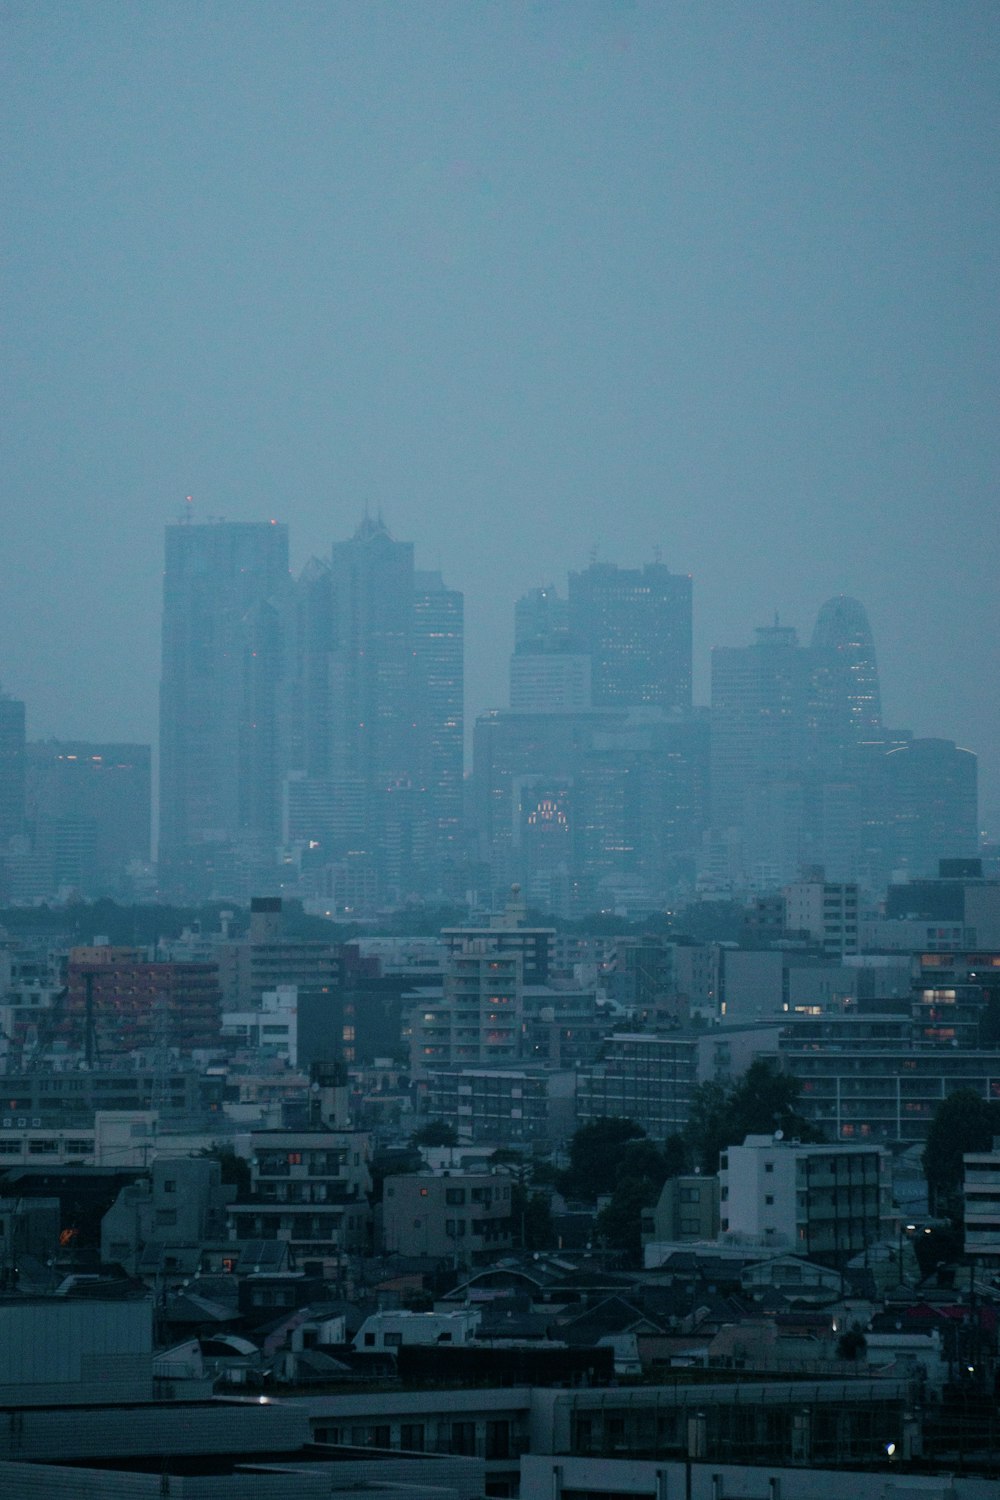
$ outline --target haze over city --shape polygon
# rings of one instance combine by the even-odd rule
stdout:
[[[466,597],[466,721],[504,701],[514,599],[596,559],[637,567],[656,557],[694,578],[695,702],[707,702],[709,647],[744,644],[777,613],[807,639],[821,601],[842,591],[864,601],[877,642],[886,721],[949,737],[979,753],[981,807],[998,803],[996,499],[996,9],[989,5],[598,5],[246,7],[180,4],[155,8],[5,5],[2,119],[6,144],[4,497],[7,576],[0,607],[0,680],[28,705],[30,735],[155,741],[163,532],[192,498],[195,517],[289,522],[293,568],[352,534],[367,505]]]

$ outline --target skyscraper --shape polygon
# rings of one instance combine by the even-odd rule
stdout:
[[[415,572],[413,544],[394,541],[383,521],[366,516],[351,539],[333,546],[330,565],[311,562],[295,587],[291,622],[287,632],[289,664],[286,694],[292,727],[286,736],[286,832],[300,843],[316,843],[322,864],[357,860],[376,873],[384,895],[437,888],[460,845],[463,759],[463,595],[446,587],[438,573]]]
[[[666,709],[690,710],[692,699],[692,582],[690,576],[673,574],[659,561],[639,569],[623,569],[611,564],[595,563],[582,572],[569,574],[569,632],[573,650],[590,655],[593,706],[600,707],[656,706]]]
[[[48,891],[71,887],[88,897],[131,894],[127,873],[130,864],[146,865],[150,857],[151,793],[151,746],[141,744],[50,741],[30,743],[27,749],[27,819],[36,854],[48,873]]]
[[[858,601],[842,594],[826,601],[819,611],[811,642],[814,652],[828,654],[837,702],[853,740],[863,740],[881,729],[881,696],[873,635],[864,606]]]
[[[464,732],[464,597],[459,591],[446,588],[439,573],[418,571],[414,574],[414,683],[418,779],[422,802],[420,819],[426,831],[422,858],[431,884],[437,884],[458,862],[462,839]]]
[[[14,836],[23,832],[25,812],[25,704],[0,690],[0,846]]]
[[[169,525],[166,529],[160,722],[160,868],[163,888],[195,896],[248,894],[274,863],[279,836],[279,688],[282,666],[278,605],[288,588],[288,527],[274,523],[218,523]]]

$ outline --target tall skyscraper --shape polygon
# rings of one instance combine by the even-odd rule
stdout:
[[[510,660],[510,708],[520,712],[580,712],[591,708],[591,659],[585,652],[573,649],[569,629],[568,600],[559,596],[553,585],[532,589],[516,602],[514,616],[515,638],[514,652]]]
[[[573,650],[590,655],[593,705],[599,707],[657,706],[666,709],[690,709],[692,700],[692,582],[690,576],[673,574],[659,561],[639,569],[623,569],[611,564],[595,563],[582,572],[569,574],[569,631]]]
[[[25,815],[25,704],[0,690],[0,844],[23,832]]]
[[[274,523],[175,524],[166,528],[160,723],[160,867],[163,888],[196,896],[249,894],[275,862],[279,833],[279,689],[282,667],[279,605],[288,588],[288,527]]]
[[[27,749],[27,821],[37,858],[47,868],[50,893],[70,886],[88,897],[131,895],[128,866],[147,864],[150,857],[151,805],[150,746],[141,744],[47,741],[30,743]]]
[[[827,654],[839,710],[846,720],[850,738],[856,741],[871,737],[881,729],[881,696],[873,635],[864,606],[858,601],[843,594],[827,601],[820,609],[811,642],[813,652]]]
[[[285,692],[291,726],[285,737],[285,830],[293,843],[317,846],[313,856],[326,865],[358,861],[377,876],[383,896],[438,889],[460,846],[463,776],[463,595],[446,587],[439,574],[415,571],[413,544],[394,541],[382,520],[365,517],[352,539],[333,545],[330,565],[311,562],[294,588],[287,638],[288,680]]]
[[[429,879],[434,883],[458,863],[462,841],[464,733],[464,596],[458,591],[446,588],[439,573],[418,571],[414,576],[414,686],[417,732],[418,782],[424,807],[420,818],[426,829],[424,860]]]

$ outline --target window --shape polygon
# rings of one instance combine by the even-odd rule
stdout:
[[[765,1195],[765,1204],[770,1206],[774,1204],[774,1195]]]
[[[175,1193],[177,1188],[177,1184],[175,1179],[166,1179],[163,1184],[163,1189],[164,1193]]]
[[[773,1173],[774,1169],[774,1165],[773,1162],[765,1162],[765,1173]]]
[[[445,1198],[448,1205],[464,1205],[465,1201],[465,1190],[460,1188],[450,1188],[446,1190]]]
[[[384,1336],[384,1346],[387,1348],[396,1348],[401,1346],[402,1342],[402,1337],[401,1332],[395,1331],[387,1331]]]

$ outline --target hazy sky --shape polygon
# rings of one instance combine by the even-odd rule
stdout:
[[[1000,690],[998,686],[998,118],[1000,6],[973,0],[792,3],[420,3],[53,3],[1,4],[4,259],[3,586],[0,590],[0,679],[28,704],[31,735],[155,737],[163,527],[193,494],[196,516],[289,521],[295,567],[353,531],[366,502],[466,595],[469,714],[505,701],[514,597],[597,557],[634,566],[655,555],[695,578],[696,697],[707,702],[709,647],[742,643],[776,610],[808,637],[820,602],[841,590],[863,599],[875,630],[887,717],[920,733],[942,733],[980,752],[984,804],[1000,804]]]

